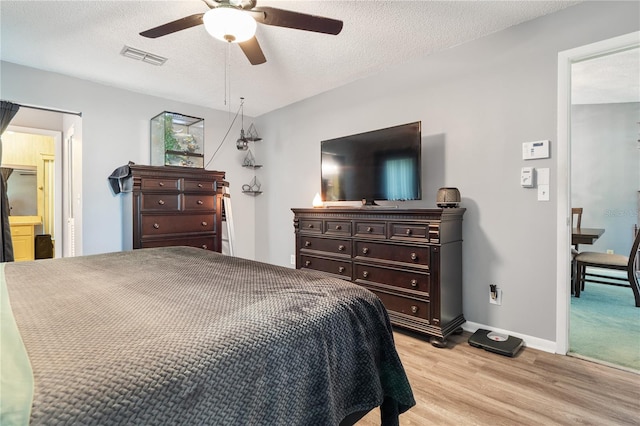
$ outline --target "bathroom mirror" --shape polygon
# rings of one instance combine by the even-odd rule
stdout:
[[[7,166],[0,167],[0,171],[7,180],[7,194],[10,208],[9,213],[10,216],[37,216],[37,171],[35,166]]]

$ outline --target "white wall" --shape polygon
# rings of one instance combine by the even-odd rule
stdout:
[[[422,203],[406,202],[406,206],[435,207],[435,193],[440,186],[454,186],[460,189],[466,211],[464,219],[464,271],[463,307],[466,320],[555,342],[556,292],[556,185],[557,60],[558,52],[640,29],[640,11],[638,2],[586,2],[579,5],[454,48],[390,68],[376,75],[260,117],[257,122],[264,140],[258,153],[265,165],[261,177],[267,192],[256,202],[256,257],[261,260],[287,266],[294,247],[291,207],[310,207],[314,194],[320,190],[320,141],[326,139],[418,120],[422,121],[424,167]],[[519,187],[520,168],[526,166],[551,168],[551,202],[538,202],[536,190]],[[524,162],[521,158],[521,142],[551,139],[551,159]],[[497,284],[503,291],[503,306],[488,305],[489,283]]]
[[[130,161],[140,164],[149,164],[150,148],[149,135],[150,119],[165,110],[205,118],[205,156],[208,161],[229,127],[237,108],[230,113],[135,93],[61,75],[1,61],[1,80],[0,91],[2,99],[18,103],[78,112],[82,112],[82,229],[83,255],[123,250],[122,236],[121,197],[112,193],[107,178],[114,169]],[[253,175],[241,166],[244,154],[234,147],[240,132],[240,120],[237,120],[226,141],[207,169],[225,171],[230,184],[236,233],[235,251],[238,256],[254,258],[254,198],[241,194],[240,189],[243,183],[248,182]],[[39,127],[38,122],[28,120],[19,124],[23,126]],[[44,122],[40,128],[46,128],[52,124]],[[245,117],[245,125],[251,122],[251,118]]]
[[[640,174],[640,151],[638,141],[640,137],[640,102],[607,104],[573,105],[571,111],[572,200],[571,206],[584,208],[581,227],[605,228],[605,233],[591,246],[580,246],[581,250],[604,252],[611,250],[618,254],[628,255],[633,243],[633,226],[637,224],[638,207],[637,202]]]

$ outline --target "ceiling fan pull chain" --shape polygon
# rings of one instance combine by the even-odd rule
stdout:
[[[228,105],[229,107],[229,115],[231,112],[230,107],[231,106],[227,104],[228,95],[227,91],[228,87],[227,88],[229,76],[228,74],[229,60],[230,43],[227,43],[227,47],[225,56],[224,73],[224,105]]]
[[[231,115],[231,108],[232,90],[231,79],[232,75],[231,68],[231,47],[232,43],[228,42],[230,43],[227,43],[227,82],[228,86],[229,112]]]

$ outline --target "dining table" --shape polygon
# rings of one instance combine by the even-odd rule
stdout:
[[[601,228],[577,228],[573,227],[572,230],[572,245],[576,246],[580,244],[592,244],[606,231]]]

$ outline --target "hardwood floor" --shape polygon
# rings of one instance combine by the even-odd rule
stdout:
[[[620,370],[572,357],[552,354],[524,347],[513,359],[470,346],[467,342],[470,333],[450,337],[447,348],[438,350],[421,337],[397,330],[394,334],[398,351],[410,381],[417,404],[399,417],[401,425],[640,425],[640,374]],[[374,410],[357,423],[358,426],[380,425],[379,410]]]

